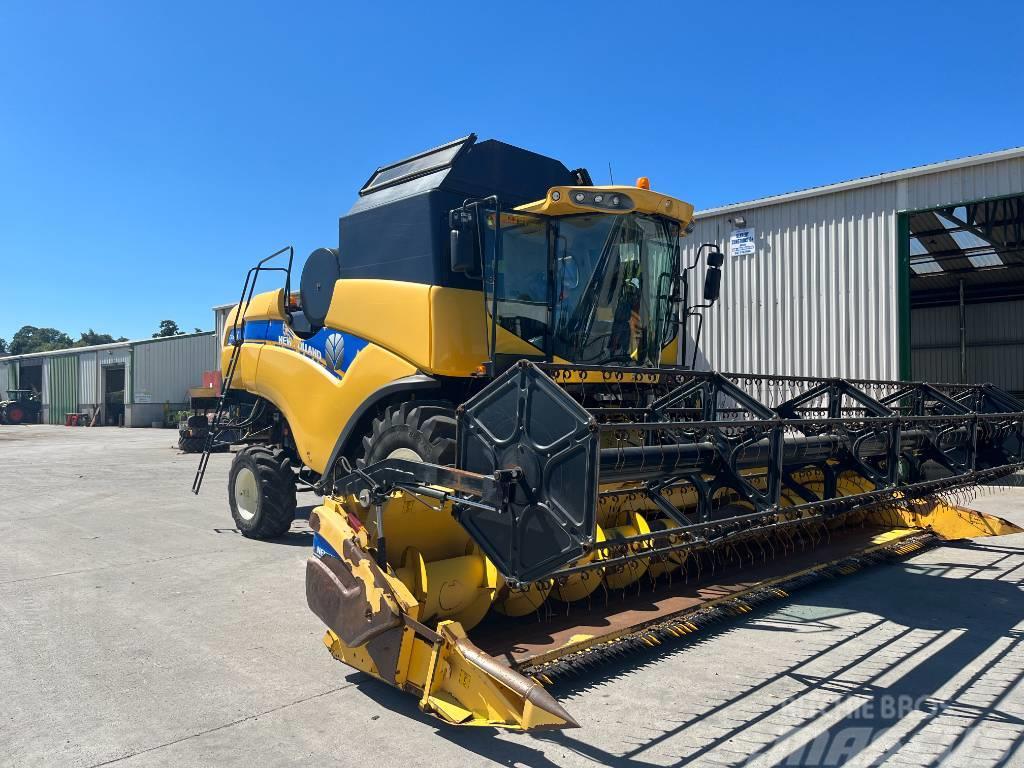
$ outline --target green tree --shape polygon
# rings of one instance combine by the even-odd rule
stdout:
[[[41,328],[27,325],[20,328],[12,337],[9,347],[10,354],[14,355],[56,350],[69,348],[73,346],[73,340],[65,333],[53,328]]]
[[[157,333],[152,334],[153,339],[154,338],[170,337],[183,334],[176,322],[172,320],[161,320],[159,330]]]
[[[6,340],[0,337],[0,354],[6,354],[7,350],[7,344]]]
[[[86,332],[81,333],[79,340],[75,342],[74,346],[81,347],[112,343],[120,341],[127,341],[127,337],[114,338],[111,334],[97,333],[90,327]]]

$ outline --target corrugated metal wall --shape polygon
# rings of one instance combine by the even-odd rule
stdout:
[[[966,381],[991,383],[1014,392],[1024,392],[1024,323],[1024,300],[965,305]],[[931,381],[961,382],[960,347],[960,323],[959,306],[916,308],[912,313],[912,369],[914,378]]]
[[[684,260],[691,261],[700,243],[715,242],[726,255],[720,302],[706,312],[701,346],[713,369],[774,374],[895,378],[898,371],[896,248],[896,182],[752,209],[743,213],[746,227],[755,227],[756,252],[749,256],[730,256],[727,243],[734,226],[727,220],[735,214],[724,214],[698,220],[694,231],[685,241]],[[704,270],[696,269],[690,296],[699,298]]]
[[[77,355],[70,354],[51,357],[47,359],[48,376],[47,401],[49,406],[48,415],[48,422],[52,424],[63,424],[67,413],[78,412],[78,364]]]
[[[225,325],[227,317],[234,305],[222,308],[215,308],[214,313],[215,325],[214,334],[216,339],[215,358],[213,365],[207,370],[216,370],[220,368],[220,354],[222,349],[226,331]]]
[[[97,351],[98,362],[101,366],[122,364],[126,366],[130,364],[131,358],[131,349],[127,346]]]
[[[1024,158],[1014,158],[909,178],[905,208],[911,210],[930,208],[948,204],[975,201],[988,197],[1000,197],[1024,192]]]
[[[188,387],[202,386],[202,372],[209,369],[215,354],[215,340],[212,332],[199,335],[194,335],[156,340],[135,345],[134,403],[142,402],[147,395],[154,402],[186,403],[188,399],[187,394]]]
[[[684,242],[683,257],[691,259],[700,243],[716,242],[726,256],[719,304],[707,311],[701,348],[713,368],[730,371],[895,379],[899,377],[898,212],[1024,192],[1024,159],[1012,158],[773,203],[735,207],[697,217],[694,231]],[[744,226],[756,229],[756,252],[749,256],[730,256],[727,247],[735,216],[744,216]],[[698,267],[692,279],[691,297],[699,297],[704,268]],[[914,378],[923,378],[914,367]]]
[[[49,363],[48,359],[44,358],[40,362],[42,387],[41,391],[42,405],[41,419],[42,423],[50,423],[50,414],[52,410],[49,400]]]
[[[16,377],[16,371],[12,372],[9,370],[17,365],[16,363],[0,362],[0,400],[8,399],[7,391],[11,388],[15,388],[15,382],[13,377]]]
[[[98,352],[86,352],[78,355],[79,373],[79,391],[78,395],[79,407],[91,413],[100,402],[98,377],[99,373],[98,358]]]
[[[188,388],[202,385],[202,372],[210,370],[211,362],[215,359],[216,341],[213,332],[144,342],[134,345],[133,399],[132,412],[134,425],[145,426],[163,417],[164,405],[168,403],[173,410],[184,409],[188,403]]]

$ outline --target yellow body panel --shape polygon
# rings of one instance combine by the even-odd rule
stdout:
[[[285,306],[284,299],[285,293],[283,289],[278,289],[272,291],[256,294],[252,297],[243,319],[248,320],[285,320]],[[230,310],[225,320],[225,338],[234,325],[238,314],[238,304]]]
[[[276,320],[282,321],[286,320],[284,299],[285,295],[283,288],[254,295],[249,303],[244,315],[244,321]],[[233,384],[238,388],[248,388],[255,380],[259,349],[255,344],[244,345],[241,357],[237,365]],[[225,319],[221,356],[221,366],[222,374],[226,374],[232,352],[230,337],[238,319],[239,306],[235,305],[230,311]]]
[[[389,349],[425,373],[458,377],[470,376],[486,361],[489,323],[482,292],[478,291],[385,280],[366,280],[346,279],[336,282],[330,310],[327,316],[327,326],[354,334]],[[541,350],[499,327],[497,342],[499,351],[512,354],[539,355]]]
[[[907,504],[873,513],[888,524],[900,524],[913,528],[930,530],[942,539],[949,540],[1015,534],[1024,532],[1020,527],[1004,519],[968,508],[939,501],[930,502],[914,501]]]
[[[676,336],[667,344],[663,347],[660,359],[660,363],[663,365],[675,365],[678,352],[679,342],[679,332],[677,332]]]
[[[257,387],[257,373],[260,354],[264,345],[250,344],[245,344],[239,351],[232,384],[234,388],[244,389],[248,391],[256,391],[252,388]],[[228,363],[233,349],[227,346],[222,352],[222,372],[226,372]]]
[[[343,428],[356,409],[378,388],[397,379],[416,373],[416,368],[407,361],[376,345],[370,344],[359,353],[343,377],[335,378],[321,365],[284,347],[264,343],[260,354],[257,376],[245,389],[272,401],[284,414],[304,462],[319,474],[325,471],[328,459]],[[243,352],[255,345],[243,344]]]
[[[247,339],[241,346],[232,385],[269,400],[283,412],[305,464],[318,473],[324,472],[335,443],[353,413],[377,389],[398,379],[418,373],[455,377],[471,377],[487,359],[487,317],[481,292],[386,280],[339,280],[336,286],[326,326],[370,341],[341,376],[333,375],[324,365],[295,349],[301,342],[288,332],[289,344],[273,339]],[[283,289],[254,296],[245,315],[246,322],[281,321],[287,326]],[[540,351],[502,328],[498,328],[498,344],[500,351],[530,355]],[[238,308],[227,316],[221,370],[226,374],[235,347],[229,342]]]
[[[387,631],[387,642],[399,645],[398,656],[380,652],[373,639],[361,646],[347,646],[335,631],[329,629],[323,639],[333,656],[341,661],[400,688],[420,695],[420,709],[452,724],[488,726],[519,730],[572,727],[577,724],[540,684],[517,673],[473,645],[459,621],[441,620],[434,632],[418,624],[424,602],[419,602],[393,569],[371,565],[368,558],[360,558],[357,563],[343,554],[339,557],[351,575],[350,589],[358,584],[364,596],[367,615],[396,608],[411,620]],[[338,552],[347,552],[344,542],[353,542],[363,553],[369,549],[366,528],[352,525],[350,516],[336,499],[327,499],[313,513],[310,522],[317,534]],[[451,573],[439,581],[437,589],[444,591],[459,575],[453,564]],[[493,571],[493,567],[480,563],[481,569]]]
[[[387,349],[422,370],[429,368],[431,354],[430,285],[380,280],[344,279],[336,282],[326,321],[328,327],[349,332]]]
[[[637,212],[663,216],[676,221],[684,228],[691,222],[693,215],[693,206],[681,200],[659,193],[633,186],[594,186],[590,187],[552,187],[543,200],[519,206],[515,210],[544,215],[567,215],[591,212],[596,213],[611,214]],[[609,195],[619,194],[627,196],[634,203],[631,208],[613,209],[577,203],[573,198],[574,191],[580,191],[588,193],[603,192]]]

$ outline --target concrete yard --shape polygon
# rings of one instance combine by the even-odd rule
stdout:
[[[322,626],[305,606],[303,577],[311,534],[303,518],[283,541],[247,541],[234,530],[224,488],[231,455],[213,455],[201,497],[189,492],[197,457],[178,453],[173,431],[0,426],[0,766],[125,766],[434,765],[611,766],[867,764],[885,759],[900,765],[992,765],[1024,763],[1024,594],[1024,535],[962,542],[933,549],[898,565],[886,565],[806,589],[700,637],[553,689],[583,728],[530,736],[446,727],[419,713],[413,700],[333,661],[320,641]],[[1024,490],[1010,484],[982,489],[973,506],[1024,524]],[[300,510],[306,517],[315,498],[300,494]]]

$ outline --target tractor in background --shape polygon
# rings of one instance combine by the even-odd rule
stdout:
[[[25,423],[38,423],[42,410],[42,403],[38,393],[31,389],[13,389],[8,391],[9,398],[0,402],[0,424],[15,425]]]

